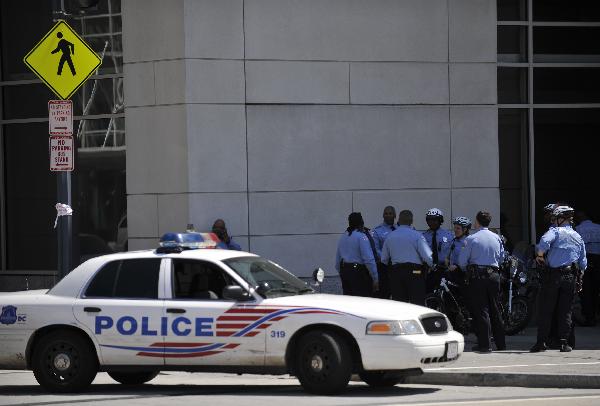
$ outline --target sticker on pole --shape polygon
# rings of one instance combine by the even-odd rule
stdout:
[[[98,68],[101,64],[101,59],[79,35],[64,21],[60,20],[22,60],[60,99],[69,99],[73,94]]]
[[[50,171],[73,171],[74,165],[73,154],[74,147],[73,138],[72,136],[58,135],[54,135],[49,137],[50,161]]]
[[[73,135],[73,105],[71,100],[51,100],[48,102],[49,118],[49,135]]]

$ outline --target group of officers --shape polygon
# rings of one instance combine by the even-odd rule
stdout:
[[[469,218],[461,216],[453,219],[453,232],[440,228],[444,221],[443,211],[435,208],[428,210],[425,217],[429,229],[421,233],[413,228],[413,213],[409,210],[402,210],[396,219],[395,207],[387,206],[383,213],[383,223],[371,230],[365,227],[361,213],[353,212],[348,216],[348,229],[339,239],[336,256],[336,268],[340,274],[344,295],[376,297],[424,305],[426,293],[433,290],[441,278],[440,273],[447,270],[450,274],[459,275],[466,283],[467,302],[473,317],[474,329],[478,342],[472,351],[491,353],[491,335],[498,351],[506,349],[504,327],[498,307],[501,280],[500,267],[506,256],[503,240],[500,235],[488,229],[492,217],[488,211],[478,211],[473,224]],[[574,212],[571,207],[557,204],[551,207],[550,226],[536,247],[536,260],[542,269],[541,302],[538,320],[538,339],[531,351],[544,351],[552,329],[559,340],[561,351],[572,351],[567,339],[572,335],[571,309],[578,279],[587,266],[585,244],[582,238],[572,227]]]

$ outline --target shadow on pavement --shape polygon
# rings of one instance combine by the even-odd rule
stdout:
[[[93,384],[87,391],[75,394],[58,394],[62,399],[55,402],[48,399],[47,395],[54,395],[47,392],[37,385],[9,385],[0,387],[0,396],[15,396],[40,397],[39,402],[31,398],[29,405],[48,405],[55,404],[95,402],[107,400],[137,399],[170,396],[225,395],[243,395],[251,394],[255,396],[298,396],[302,397],[315,396],[306,392],[298,385],[157,385],[149,384],[137,386],[133,386],[114,384]],[[397,386],[389,388],[372,388],[363,384],[353,384],[348,386],[347,390],[336,397],[394,397],[434,393],[441,389],[435,388],[426,388],[406,386]],[[73,398],[72,400],[64,398]]]

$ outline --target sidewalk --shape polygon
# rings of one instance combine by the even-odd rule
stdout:
[[[574,388],[600,388],[600,326],[594,327],[576,327],[576,349],[569,353],[562,353],[557,350],[549,350],[539,353],[529,353],[529,348],[536,342],[536,328],[529,328],[519,335],[506,337],[507,350],[494,352],[490,354],[481,354],[470,352],[471,347],[477,343],[473,334],[466,337],[465,352],[456,362],[445,367],[433,367],[424,369],[424,375],[409,378],[409,383],[430,384],[483,386],[508,386]]]

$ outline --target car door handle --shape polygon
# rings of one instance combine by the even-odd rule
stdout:
[[[101,308],[97,307],[84,307],[83,311],[84,310],[86,312],[101,312]]]
[[[185,309],[173,308],[167,308],[166,311],[168,313],[172,313],[181,314],[186,312],[186,310]]]

